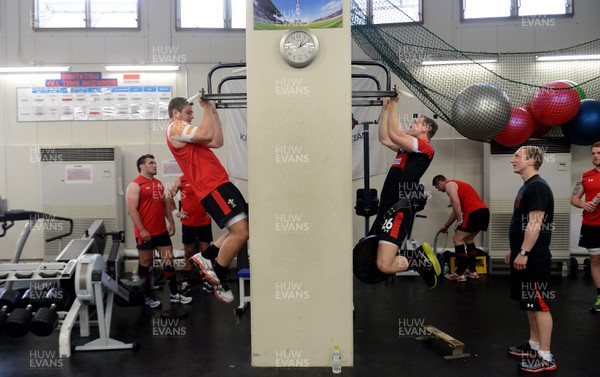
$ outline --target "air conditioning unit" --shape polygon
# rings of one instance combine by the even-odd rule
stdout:
[[[489,254],[492,262],[496,260],[503,260],[509,249],[508,231],[512,215],[514,203],[517,193],[523,182],[520,175],[514,173],[510,161],[518,148],[506,148],[494,143],[490,144],[485,143],[484,148],[484,199],[490,208],[490,223],[487,234]],[[540,176],[546,180],[552,189],[554,198],[554,220],[551,243],[550,247],[554,260],[568,260],[570,256],[570,243],[571,211],[570,198],[572,193],[571,182],[571,157],[570,144],[562,139],[536,139],[527,141],[524,145],[536,145],[544,150],[544,160],[539,172]]]
[[[120,150],[116,147],[43,147],[39,149],[41,199],[42,211],[48,214],[70,218],[75,222],[72,235],[63,239],[61,243],[54,242],[44,243],[44,260],[53,260],[60,252],[60,245],[65,246],[71,239],[80,238],[95,220],[103,220],[107,231],[122,230],[124,226],[124,197],[122,181],[122,163]],[[58,224],[50,219],[43,219],[46,224],[42,226],[45,239],[67,232],[67,225]]]

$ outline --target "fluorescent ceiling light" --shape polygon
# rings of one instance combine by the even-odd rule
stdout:
[[[551,61],[582,60],[596,60],[600,59],[600,54],[596,54],[594,55],[590,54],[588,55],[580,55],[546,56],[536,56],[535,60],[540,61]]]
[[[108,65],[104,67],[106,71],[175,71],[179,70],[179,65]]]
[[[20,67],[0,67],[0,73],[35,73],[56,72],[65,72],[70,70],[70,66],[24,66]]]
[[[424,61],[420,64],[425,65],[443,65],[464,64],[471,64],[476,63],[481,64],[492,63],[496,63],[498,59],[489,59],[485,60],[459,60],[437,61]]]

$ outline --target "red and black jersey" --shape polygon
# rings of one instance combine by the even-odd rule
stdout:
[[[385,212],[403,197],[411,198],[411,193],[418,189],[420,179],[428,168],[434,156],[434,149],[428,140],[420,138],[413,138],[413,148],[412,152],[400,150],[397,154],[388,173],[382,189],[378,217],[380,220]]]
[[[457,180],[450,180],[447,182],[453,182],[457,184],[458,188],[457,192],[458,194],[462,213],[466,215],[471,213],[476,210],[482,208],[487,208],[486,204],[485,204],[476,191],[472,186],[465,182]]]
[[[200,200],[204,199],[209,193],[224,183],[229,182],[229,177],[224,167],[211,149],[205,144],[186,143],[180,148],[175,147],[171,142],[170,137],[175,139],[185,131],[185,126],[189,124],[182,122],[172,122],[167,128],[167,135],[166,133],[167,144],[184,175],[188,178],[192,185],[192,189]]]
[[[581,180],[582,186],[584,190],[585,196],[585,201],[592,201],[599,192],[600,194],[600,173],[597,169],[593,169],[584,173],[583,174]],[[583,215],[582,224],[585,225],[600,226],[600,207],[594,212],[583,211]]]
[[[149,232],[152,237],[167,232],[165,216],[164,188],[161,182],[157,179],[149,179],[141,175],[131,182],[138,184],[140,189],[137,209],[145,229]],[[134,224],[134,231],[135,237],[140,237],[139,229]]]
[[[434,156],[434,149],[428,140],[420,138],[414,138],[414,144],[412,153],[401,150],[398,152],[392,164],[389,174],[401,175],[401,180],[405,182],[418,182],[429,166]]]
[[[181,219],[182,224],[190,226],[202,226],[211,224],[211,219],[206,210],[202,205],[193,190],[191,182],[183,174],[180,178],[181,185],[180,186],[180,193],[182,210],[187,213],[187,217]]]

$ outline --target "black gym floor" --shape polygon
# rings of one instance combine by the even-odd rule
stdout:
[[[366,285],[355,280],[354,291],[355,320],[354,329],[354,367],[343,367],[342,376],[506,376],[523,375],[516,369],[519,359],[507,356],[505,347],[522,343],[529,338],[526,317],[508,297],[509,280],[507,275],[491,275],[463,283],[444,281],[435,290],[428,290],[419,277],[399,277],[379,285]],[[159,311],[140,307],[115,307],[111,337],[124,342],[139,342],[140,349],[96,352],[74,352],[70,358],[58,360],[58,331],[45,339],[29,334],[22,338],[11,338],[4,334],[0,335],[0,377],[23,376],[178,376],[331,376],[331,368],[252,368],[251,364],[250,309],[246,310],[238,325],[232,310],[237,306],[237,284],[233,283],[231,288],[236,295],[236,302],[227,306],[197,286],[193,290],[194,303],[184,308],[190,312],[167,332],[160,330]],[[564,376],[599,376],[600,314],[592,314],[588,309],[594,296],[593,282],[580,271],[578,275],[565,278],[554,276],[552,283],[557,296],[552,310],[554,321],[552,348],[559,369],[543,375]],[[447,361],[442,357],[450,353],[449,347],[440,340],[417,341],[411,328],[422,323],[431,324],[464,342],[471,357]],[[73,336],[73,344],[79,343],[77,328]],[[168,288],[159,293],[165,303]]]

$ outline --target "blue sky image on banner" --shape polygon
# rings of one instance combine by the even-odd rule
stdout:
[[[341,28],[343,25],[343,0],[254,0],[254,30],[261,30],[286,29],[297,28]]]

